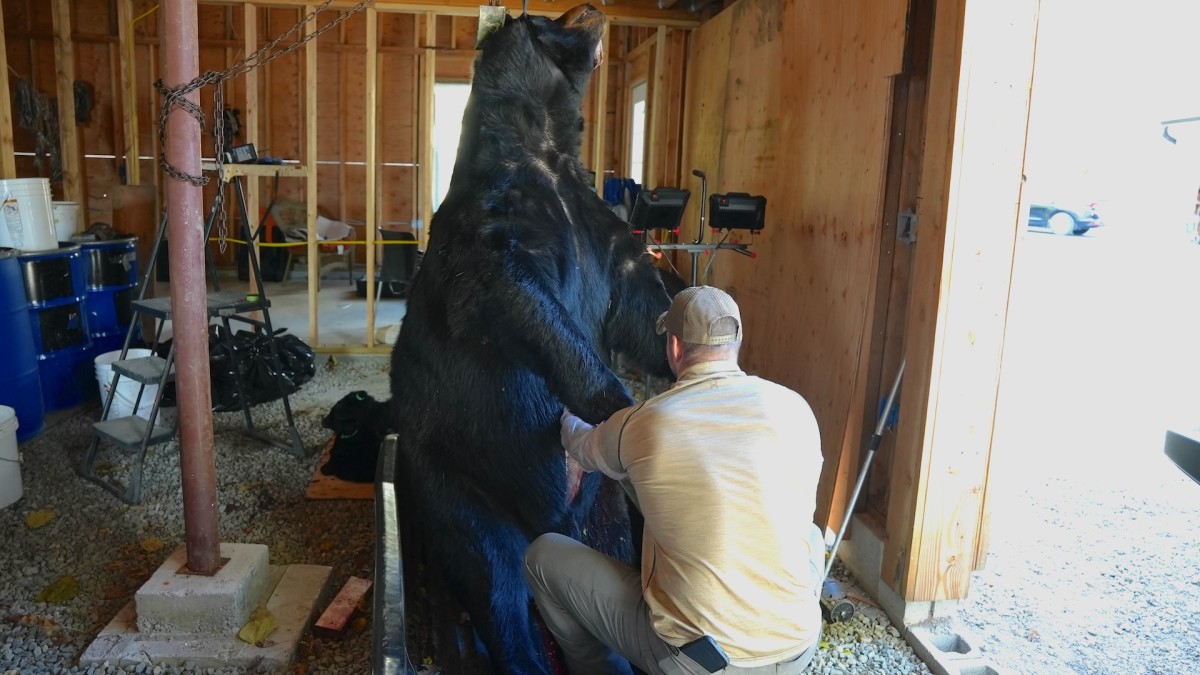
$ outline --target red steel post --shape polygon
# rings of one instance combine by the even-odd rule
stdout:
[[[220,561],[208,340],[207,292],[202,187],[166,175],[166,196],[169,224],[169,261],[171,273],[172,333],[174,340],[178,421],[188,570],[198,574],[214,574]],[[184,85],[198,76],[197,0],[163,0],[162,5],[163,39],[163,84],[170,89]],[[178,107],[168,114],[165,150],[167,162],[189,175],[201,175],[201,126],[196,119]],[[199,105],[198,90],[188,94],[187,99]]]

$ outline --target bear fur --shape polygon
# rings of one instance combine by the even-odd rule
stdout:
[[[496,673],[537,675],[551,672],[523,573],[524,550],[538,534],[559,531],[632,564],[632,542],[622,489],[600,473],[585,474],[573,499],[558,422],[565,406],[587,422],[598,423],[634,401],[608,363],[614,353],[654,376],[670,377],[662,337],[654,333],[655,320],[671,302],[655,264],[627,227],[596,194],[578,155],[582,130],[581,99],[600,57],[606,18],[585,4],[554,20],[538,16],[511,17],[481,44],[449,193],[433,218],[426,254],[410,291],[407,313],[393,351],[391,365],[392,417],[399,436],[397,477],[407,574],[415,567],[437,574],[466,614]],[[443,672],[465,672],[448,663],[455,655],[438,653]]]

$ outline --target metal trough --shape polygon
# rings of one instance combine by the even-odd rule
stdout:
[[[379,454],[375,488],[375,510],[374,514],[376,535],[372,628],[372,673],[388,675],[405,675],[416,674],[407,655],[405,620],[405,606],[402,555],[398,517],[395,478],[397,447],[397,435],[391,434],[386,437]]]

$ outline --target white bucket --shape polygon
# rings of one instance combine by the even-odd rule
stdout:
[[[15,411],[12,407],[0,405],[0,509],[7,507],[21,498],[23,494],[20,470],[20,461],[16,432],[19,423]]]
[[[70,242],[73,235],[77,234],[80,209],[79,203],[70,201],[52,201],[52,219],[57,241],[62,242]]]
[[[26,251],[58,249],[58,243],[53,224],[50,186],[47,178],[0,179],[0,247],[8,247]]]
[[[128,377],[122,376],[117,385],[117,391],[106,419],[132,416],[134,403],[137,398],[141,383]],[[101,404],[106,400],[115,375],[112,371],[112,364],[121,358],[121,350],[116,350],[95,357],[95,371],[98,384],[100,388]],[[136,413],[144,418],[149,418],[158,388],[158,384],[146,384]],[[126,360],[150,356],[152,352],[148,349],[129,349]]]

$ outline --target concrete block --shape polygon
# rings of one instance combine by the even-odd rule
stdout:
[[[923,625],[913,625],[908,628],[905,635],[906,639],[916,653],[935,675],[961,675],[965,670],[980,675],[984,675],[988,671],[979,669],[988,667],[978,647],[978,639],[950,622],[944,621],[933,621]]]
[[[179,666],[187,665],[197,669],[241,668],[255,672],[287,672],[295,658],[299,642],[313,618],[320,598],[327,593],[332,568],[312,565],[292,565],[270,568],[266,594],[270,595],[265,604],[279,625],[261,646],[244,643],[233,633],[215,634],[143,634],[139,632],[134,602],[128,603],[101,632],[80,658],[79,665],[84,668],[106,663],[129,669],[156,665]]]
[[[268,551],[266,545],[221,543],[220,556],[229,560],[215,575],[207,576],[178,573],[186,563],[186,547],[182,546],[173,553],[135,594],[138,631],[144,635],[163,634],[168,635],[191,634],[234,635],[243,626],[252,610],[261,602],[269,574]]]
[[[930,614],[933,619],[953,619],[958,616],[960,600],[939,600],[931,602]]]
[[[882,565],[883,542],[872,529],[856,515],[851,522],[851,537],[844,540],[839,547],[838,555],[849,572],[867,588],[872,587],[880,580]]]

